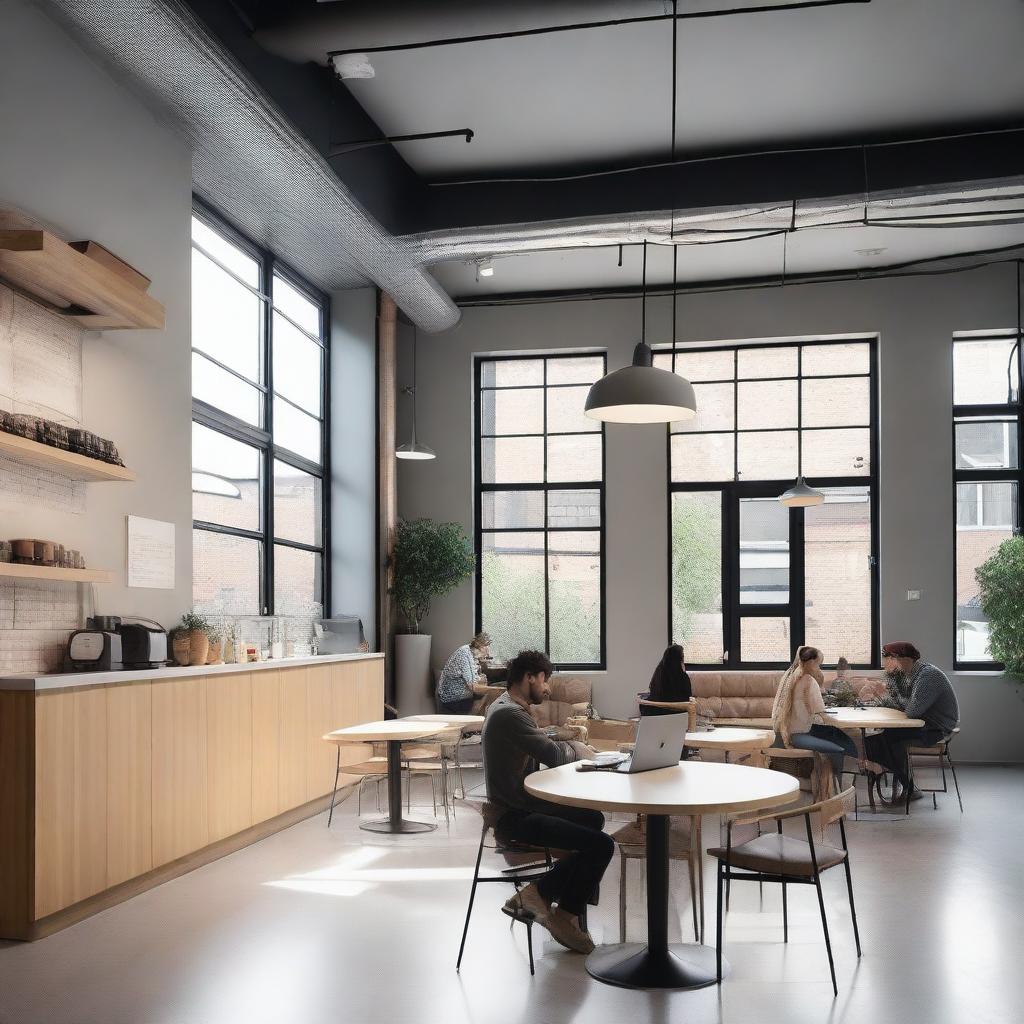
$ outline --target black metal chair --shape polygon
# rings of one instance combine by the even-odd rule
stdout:
[[[553,863],[554,854],[552,850],[521,844],[503,843],[497,837],[494,831],[503,809],[486,802],[481,805],[482,828],[462,937],[458,956],[456,970],[460,970],[478,884],[491,883],[513,884],[517,892],[521,886],[537,880],[549,871]],[[499,869],[496,874],[481,875],[481,863],[485,849],[492,851],[506,863],[507,867]],[[535,972],[532,936],[533,920],[527,915],[512,921],[520,920],[526,925],[530,970],[532,976]],[[494,837],[493,845],[488,846],[487,839],[489,832]]]
[[[728,820],[726,846],[710,849],[709,854],[718,860],[717,893],[717,937],[716,941],[718,980],[722,979],[722,950],[724,925],[723,886],[730,881],[778,882],[782,885],[783,939],[788,942],[787,884],[812,884],[816,889],[834,994],[838,995],[834,963],[820,878],[823,871],[842,863],[845,870],[857,955],[861,953],[844,820],[855,793],[851,787],[836,796],[791,810],[767,815],[738,815]],[[811,822],[811,815],[818,815],[822,828],[838,821],[841,848],[815,843]],[[783,820],[803,816],[806,829],[806,841],[783,834]],[[732,829],[736,825],[758,825],[758,835],[734,847]],[[761,833],[760,824],[767,821],[775,821],[777,828],[775,833]]]
[[[936,758],[936,767],[941,772],[942,784],[941,788],[937,787],[929,788],[919,786],[920,791],[932,794],[933,808],[937,809],[936,793],[948,793],[946,770],[947,765],[951,773],[958,801],[960,812],[963,813],[963,805],[954,764],[949,755],[949,748],[954,737],[960,732],[960,727],[955,727],[950,734],[931,747],[912,747],[907,750],[909,776],[914,784],[914,758]]]

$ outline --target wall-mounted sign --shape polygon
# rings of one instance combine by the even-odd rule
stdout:
[[[127,585],[131,587],[161,589],[173,589],[175,585],[175,527],[174,523],[127,515]]]

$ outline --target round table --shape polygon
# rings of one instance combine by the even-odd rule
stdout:
[[[860,730],[863,750],[866,758],[866,733],[868,729],[922,729],[925,725],[924,720],[909,718],[904,711],[883,707],[840,707],[826,710],[826,718],[828,723],[848,732]],[[871,809],[875,810],[874,792],[869,775],[868,788],[868,798]],[[909,801],[910,793],[907,792],[907,811],[909,814]],[[883,799],[880,787],[879,798]]]
[[[623,943],[599,947],[587,958],[587,973],[599,980],[622,987],[663,989],[700,988],[717,982],[715,949],[698,944],[668,945],[669,816],[767,809],[790,803],[799,795],[798,781],[787,774],[744,766],[688,761],[674,766],[633,774],[613,772],[578,772],[575,763],[531,774],[525,781],[525,789],[534,796],[553,803],[608,811],[646,814],[647,909],[648,943]]]
[[[775,733],[770,729],[735,727],[716,728],[708,731],[687,732],[685,738],[685,746],[690,748],[720,750],[724,752],[727,762],[729,751],[749,751],[756,755],[765,748],[769,747],[775,742]],[[764,767],[759,763],[756,767]]]
[[[389,817],[360,823],[360,829],[381,833],[414,833],[430,831],[436,829],[436,824],[402,818],[401,781],[401,746],[403,742],[427,738],[443,731],[445,722],[414,722],[407,720],[391,720],[360,724],[328,733],[323,738],[330,743],[369,743],[382,741],[387,742]]]
[[[475,725],[483,725],[486,716],[467,714],[427,714],[406,717],[403,721],[411,722],[446,723],[452,726],[459,725],[465,728]]]

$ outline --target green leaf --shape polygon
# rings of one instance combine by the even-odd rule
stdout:
[[[980,603],[990,625],[989,649],[993,658],[1004,663],[1007,674],[1024,678],[1024,537],[1015,537],[1003,541],[998,548],[975,572],[980,589]]]

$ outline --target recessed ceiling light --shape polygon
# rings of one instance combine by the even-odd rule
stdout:
[[[887,247],[879,247],[877,248],[868,248],[855,250],[855,253],[862,256],[869,257],[877,256],[886,251]]]
[[[331,58],[335,72],[341,80],[350,79],[371,79],[375,77],[375,70],[365,53],[349,53],[336,55]]]
[[[490,277],[494,276],[494,264],[489,260],[481,260],[476,265],[476,277],[478,281],[483,277]]]

